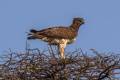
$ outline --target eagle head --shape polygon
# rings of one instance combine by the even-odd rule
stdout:
[[[79,17],[75,17],[77,18],[73,18],[73,23],[79,23],[80,25],[85,23],[84,19]]]

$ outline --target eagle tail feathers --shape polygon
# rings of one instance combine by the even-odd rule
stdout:
[[[30,32],[32,33],[36,33],[38,31],[34,29],[31,29]]]
[[[26,38],[29,40],[32,39],[36,39],[36,37],[34,36],[30,36]]]

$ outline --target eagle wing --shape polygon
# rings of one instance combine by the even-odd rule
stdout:
[[[72,31],[70,28],[66,27],[52,27],[54,28],[49,28],[41,30],[36,32],[37,35],[41,35],[45,37],[52,38],[57,38],[60,39],[58,38],[62,39],[60,38],[68,39],[72,39],[77,35],[76,32]]]

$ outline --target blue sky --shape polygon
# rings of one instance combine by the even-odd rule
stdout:
[[[81,17],[85,18],[85,25],[84,25],[80,28],[78,37],[75,43],[69,45],[67,49],[71,49],[75,50],[77,48],[81,48],[85,50],[90,50],[88,49],[94,48],[99,51],[106,52],[119,52],[120,50],[120,4],[120,0],[0,0],[0,53],[2,53],[10,48],[11,48],[11,50],[19,51],[23,51],[25,50],[26,34],[31,28],[40,29],[47,28],[47,27],[63,25],[68,26],[71,24],[72,18],[77,17]],[[47,45],[41,41],[36,40],[38,41],[29,41],[28,44],[29,42],[31,48],[37,48],[44,49],[48,46]]]

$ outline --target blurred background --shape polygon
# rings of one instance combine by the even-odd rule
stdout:
[[[120,51],[120,24],[120,1],[118,0],[91,0],[58,0],[31,0],[1,0],[0,3],[0,54],[3,54],[3,52],[9,49],[16,51],[25,51],[27,33],[31,28],[40,29],[41,29],[54,26],[62,26],[60,25],[69,26],[71,23],[73,18],[76,17],[83,17],[85,20],[85,24],[81,26],[76,42],[72,44],[67,47],[67,50],[74,50],[78,48],[81,48],[86,51],[92,48],[94,48],[99,51],[104,52],[114,52],[119,53]],[[29,45],[30,49],[31,48],[48,49],[45,47],[47,47],[46,43],[45,43],[41,41],[37,40],[35,41],[27,41]]]

